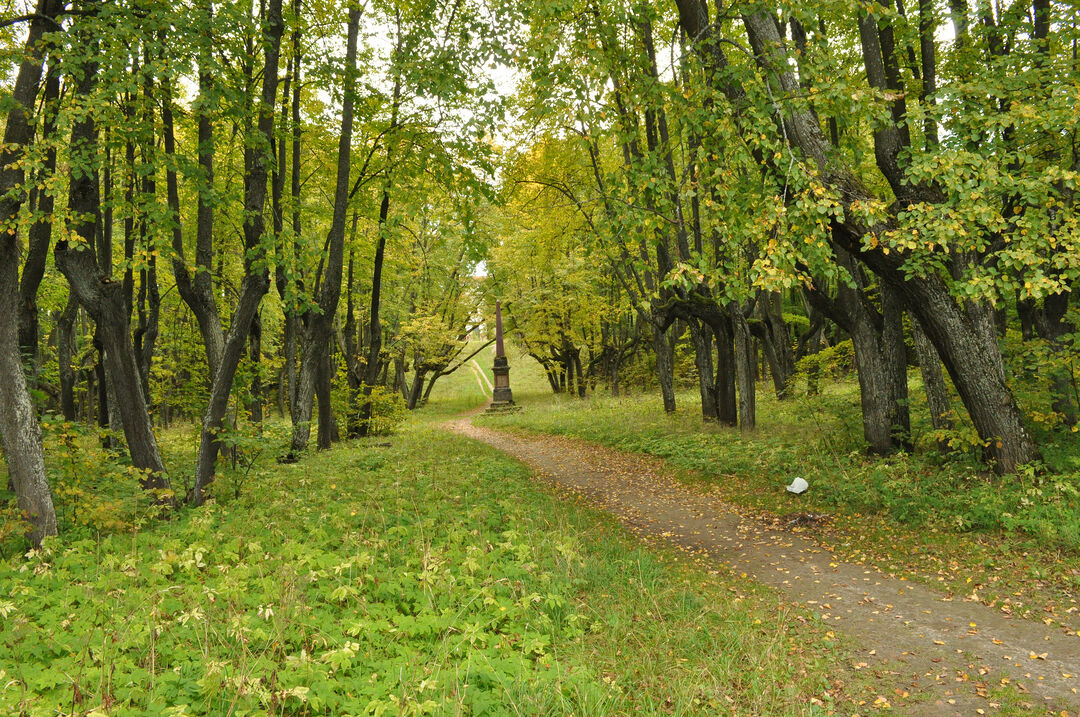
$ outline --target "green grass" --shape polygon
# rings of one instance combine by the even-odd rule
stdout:
[[[833,518],[816,536],[848,560],[869,563],[885,571],[918,579],[963,596],[975,595],[1007,612],[1061,621],[1075,629],[1080,572],[1080,482],[1076,474],[992,476],[973,460],[961,458],[948,461],[925,446],[934,444],[918,405],[913,406],[918,453],[881,459],[867,457],[862,449],[857,387],[848,380],[827,385],[822,396],[779,403],[764,384],[759,385],[758,429],[750,434],[701,422],[696,391],[683,391],[678,394],[678,412],[664,415],[658,396],[644,393],[616,399],[599,395],[583,400],[536,391],[517,394],[526,410],[513,415],[480,418],[482,425],[579,437],[626,450],[660,456],[688,482],[719,491],[725,499],[766,517],[796,512],[825,512]],[[812,490],[797,498],[782,489],[795,475],[806,477]],[[912,396],[917,401],[918,385],[913,381]]]
[[[902,707],[889,686],[852,667],[851,646],[816,615],[700,556],[638,541],[607,516],[539,485],[524,466],[493,450],[442,430],[438,424],[486,400],[470,370],[442,378],[427,406],[411,415],[397,435],[343,444],[288,466],[272,461],[288,428],[268,421],[262,450],[249,474],[224,466],[212,503],[157,519],[124,466],[97,447],[96,436],[59,424],[46,433],[63,535],[25,556],[16,531],[8,531],[0,571],[0,715],[357,715],[361,714],[516,715],[820,714],[874,711],[879,695]],[[734,435],[712,429],[704,435],[691,416],[655,416],[643,400],[583,402],[546,397],[546,381],[535,363],[511,350],[512,385],[526,412],[499,421],[600,434],[621,425],[622,447],[658,451],[667,435],[676,451]],[[167,465],[180,492],[193,463],[194,429],[179,427],[161,436]],[[1023,698],[1007,691],[995,698],[1023,713]],[[477,358],[487,368],[491,349]]]
[[[645,548],[607,517],[538,489],[523,466],[483,446],[431,427],[432,420],[478,401],[466,395],[434,403],[395,437],[345,445],[286,467],[263,461],[237,500],[220,484],[221,500],[162,521],[133,521],[123,533],[74,528],[43,551],[0,563],[0,713],[9,714],[302,714],[700,714],[720,711],[767,714],[815,714],[875,697],[844,668],[842,646],[811,614],[792,609],[774,593],[677,552]]]

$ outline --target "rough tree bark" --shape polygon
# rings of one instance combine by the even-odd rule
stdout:
[[[263,383],[260,375],[262,352],[262,323],[260,315],[257,311],[249,331],[249,357],[252,367],[252,374],[250,388],[250,400],[248,408],[251,422],[261,424],[263,420]]]
[[[674,389],[673,360],[671,347],[666,337],[666,332],[658,325],[656,320],[649,321],[652,332],[652,341],[656,358],[657,377],[660,385],[664,409],[668,413],[673,413],[676,409],[676,405]]]
[[[738,425],[736,366],[734,336],[731,323],[727,321],[725,326],[713,329],[717,347],[716,383],[717,401],[717,413],[719,421],[725,425],[734,426]]]
[[[78,301],[69,294],[69,298],[57,321],[57,342],[61,413],[66,421],[73,422],[77,420],[74,392],[77,375],[72,365],[74,336],[74,324],[78,309]]]
[[[712,342],[708,327],[702,326],[696,319],[689,322],[691,341],[694,348],[695,362],[699,378],[699,389],[701,400],[702,419],[707,422],[719,420],[719,409],[714,368],[712,357]]]
[[[54,197],[48,190],[36,191],[35,220],[28,231],[28,249],[19,286],[19,343],[22,355],[36,364],[38,360],[39,328],[38,290],[45,273],[48,253],[51,243],[53,224]],[[48,143],[40,173],[42,180],[52,177],[56,170],[56,148],[50,141],[55,131],[57,111],[56,105],[60,90],[59,72],[51,69],[46,76],[43,103],[44,120],[42,125],[41,140]]]
[[[739,303],[732,303],[730,310],[733,334],[735,378],[738,395],[738,420],[741,431],[753,431],[756,426],[756,378],[754,354],[750,329]]]
[[[941,362],[937,352],[929,341],[918,321],[913,318],[911,322],[913,340],[920,368],[932,424],[935,430],[948,430],[952,428],[951,409],[948,394],[941,367]],[[947,441],[939,440],[939,448],[944,450],[948,448]]]
[[[762,292],[755,303],[757,311],[757,318],[750,326],[752,332],[761,342],[770,370],[776,395],[779,400],[783,400],[790,396],[789,388],[795,372],[794,358],[789,327],[782,317],[782,296],[777,292],[766,293]]]
[[[33,131],[28,114],[33,109],[44,62],[43,36],[50,30],[62,4],[54,0],[39,0],[36,18],[31,22],[24,53],[16,79],[4,134],[3,150],[0,154],[0,216],[6,227],[0,233],[0,432],[9,472],[20,510],[30,522],[29,540],[37,547],[45,537],[57,534],[55,510],[45,468],[41,432],[31,401],[22,367],[18,341],[19,291],[19,250],[13,217],[17,217],[24,195],[25,173],[19,165],[20,158],[33,141]]]
[[[854,284],[853,288],[841,280],[834,298],[828,296],[823,287],[815,286],[806,290],[807,301],[851,336],[857,364],[864,437],[872,453],[883,455],[910,448],[910,420],[907,402],[906,357],[904,351],[902,319],[903,311],[893,289],[883,285],[880,309],[874,309],[868,297],[862,270],[851,256],[841,251],[839,261],[848,271]]]
[[[221,362],[211,385],[209,401],[203,420],[192,498],[194,505],[200,505],[206,500],[206,488],[212,482],[217,458],[221,446],[218,436],[223,424],[237,367],[245,346],[248,332],[263,297],[269,289],[270,281],[268,270],[262,260],[264,252],[260,248],[265,228],[263,209],[267,192],[268,166],[273,161],[266,148],[270,147],[275,117],[274,106],[277,93],[280,47],[283,30],[281,0],[269,0],[265,19],[263,44],[265,55],[256,132],[258,139],[253,139],[246,167],[247,175],[245,198],[244,242],[246,251],[254,255],[247,264],[236,309],[224,345]]]
[[[304,337],[295,422],[289,452],[289,457],[296,458],[306,447],[310,434],[310,424],[317,381],[323,384],[320,401],[320,448],[328,448],[330,442],[329,423],[333,420],[329,398],[330,368],[327,356],[341,291],[350,182],[357,46],[357,40],[361,11],[354,6],[349,12],[341,127],[339,141],[333,216],[329,233],[325,273],[321,278],[317,312],[310,317]],[[380,213],[380,224],[386,221]]]

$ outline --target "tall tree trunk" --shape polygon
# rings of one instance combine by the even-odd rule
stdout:
[[[92,341],[92,345],[97,355],[97,360],[92,369],[91,374],[96,385],[96,408],[95,415],[98,427],[106,430],[110,429],[109,412],[109,403],[104,363],[104,350],[99,327],[95,325]],[[74,292],[69,290],[69,295],[74,296]]]
[[[58,364],[60,387],[60,400],[61,412],[67,422],[73,422],[77,421],[75,398],[74,394],[77,375],[72,365],[72,359],[74,339],[74,325],[78,309],[78,303],[74,296],[69,295],[69,299],[57,322],[57,336]]]
[[[911,322],[913,341],[918,359],[933,428],[938,431],[950,430],[952,426],[950,402],[941,367],[941,361],[936,351],[926,336],[919,322],[913,318]],[[938,443],[940,449],[947,450],[948,442],[940,439]]]
[[[407,402],[409,398],[410,388],[406,376],[404,355],[400,354],[394,358],[394,375],[395,373],[394,384],[395,390],[402,396],[402,400]]]
[[[109,398],[119,412],[133,465],[141,472],[140,483],[145,489],[153,491],[161,503],[173,504],[173,497],[160,455],[139,378],[139,370],[130,334],[127,308],[122,287],[99,268],[94,250],[100,215],[100,200],[97,171],[94,166],[97,143],[97,130],[93,116],[89,115],[76,122],[71,131],[72,165],[80,168],[70,178],[69,207],[74,217],[70,229],[86,243],[86,248],[72,247],[66,237],[57,242],[54,254],[57,267],[65,277],[79,302],[96,323],[103,352],[103,362],[107,381],[112,383],[114,394]],[[84,98],[90,94],[96,81],[97,65],[92,62],[81,68],[77,94]]]
[[[691,340],[694,350],[694,357],[699,379],[699,391],[701,399],[701,407],[703,420],[708,422],[720,420],[715,381],[714,367],[712,357],[712,343],[708,328],[704,326],[695,319],[689,322]]]
[[[324,366],[324,355],[329,352],[331,334],[341,293],[351,165],[354,99],[358,32],[361,11],[354,6],[349,12],[341,127],[339,142],[333,216],[329,233],[325,273],[322,278],[318,300],[319,311],[311,316],[304,338],[296,416],[289,453],[294,458],[305,449],[309,439],[312,408],[317,380],[322,372],[325,393],[320,403],[320,416],[333,417],[329,395],[330,371],[328,366]],[[380,227],[386,220],[380,212]],[[380,247],[385,240],[380,231]],[[329,448],[329,437],[324,446]],[[325,429],[331,428],[328,420]]]
[[[148,308],[145,325],[141,327],[142,331],[138,354],[141,385],[148,405],[151,403],[150,384],[150,377],[154,353],[160,328],[160,308],[161,298],[157,279],[156,262],[156,257],[151,253],[147,269],[143,270],[141,280],[146,289],[146,293]]]
[[[579,398],[584,398],[587,393],[587,385],[586,378],[583,371],[579,348],[575,348],[571,358],[576,369],[577,383],[577,393]]]
[[[299,29],[295,29],[292,35],[293,54],[293,65],[291,113],[290,123],[292,136],[291,146],[292,158],[290,169],[291,223],[293,242],[299,242],[301,235],[301,154],[302,145],[301,104],[302,47]],[[286,342],[286,367],[290,394],[291,418],[294,424],[297,422],[297,408],[299,404],[300,381],[297,372],[297,346],[303,329],[299,315],[294,307],[287,319],[286,328],[290,330],[291,342]],[[293,0],[293,15],[300,17],[300,0]]]
[[[426,375],[426,371],[418,366],[414,364],[414,376],[408,394],[406,406],[408,410],[414,410],[418,403],[423,389]]]
[[[777,398],[783,400],[790,395],[789,387],[795,373],[793,349],[791,343],[790,330],[782,316],[782,297],[778,292],[760,293],[756,305],[758,318],[751,326],[753,333],[761,342],[771,373]]]
[[[354,252],[350,250],[346,283],[347,293],[346,319],[343,338],[346,379],[348,386],[348,406],[346,424],[346,436],[353,439],[359,435],[359,426],[358,419],[360,407],[359,403],[360,391],[363,381],[362,371],[358,351],[363,342],[361,334],[363,330],[357,324],[355,313],[354,294]],[[358,214],[354,209],[352,221],[351,237],[355,238],[358,221]]]
[[[317,357],[318,363],[315,391],[319,409],[318,415],[319,419],[317,438],[317,446],[319,450],[326,450],[332,447],[332,443],[340,440],[335,416],[332,403],[332,386],[333,368],[330,352],[326,351]]]
[[[36,191],[37,202],[34,208],[35,220],[29,229],[28,249],[19,286],[19,342],[21,353],[36,365],[38,358],[39,326],[39,311],[37,301],[38,290],[44,275],[52,236],[54,197],[48,190]],[[56,148],[52,142],[55,131],[60,82],[58,71],[50,71],[46,76],[43,108],[44,120],[40,139],[48,144],[43,164],[38,174],[40,182],[49,179],[56,173]]]
[[[665,413],[673,413],[676,409],[676,404],[674,391],[673,360],[671,347],[666,338],[665,333],[655,322],[650,322],[652,333],[652,341],[656,358],[656,364],[657,378],[660,385]]]
[[[718,420],[724,425],[733,426],[738,425],[737,388],[736,376],[737,372],[733,328],[729,318],[725,326],[713,329],[717,347],[716,383]]]
[[[296,366],[297,315],[294,298],[290,290],[296,278],[292,274],[296,267],[290,265],[295,254],[295,249],[290,257],[287,253],[286,242],[279,241],[275,249],[277,256],[275,271],[275,282],[284,315],[281,349],[283,364],[278,394],[279,409],[284,414],[284,404],[288,404],[290,418],[295,420]],[[272,207],[274,231],[277,236],[284,236],[284,214],[283,197],[285,177],[288,171],[289,152],[286,137],[291,134],[291,124],[286,125],[285,119],[289,114],[289,106],[295,57],[289,57],[282,93],[281,112],[281,125],[285,126],[288,131],[279,131],[277,139],[277,163],[272,176]],[[300,238],[294,236],[292,242],[294,247]],[[294,37],[299,29],[293,29]]]
[[[214,98],[213,77],[210,65],[209,48],[204,48],[200,56],[198,116],[198,160],[201,173],[197,199],[195,266],[190,268],[185,257],[177,178],[173,161],[166,163],[167,198],[172,228],[173,274],[179,294],[195,316],[203,343],[210,379],[218,373],[224,348],[224,332],[218,311],[213,284],[213,243],[214,135],[213,130]],[[170,159],[175,156],[175,137],[171,80],[167,77],[162,77],[162,126],[165,154]]]
[[[249,331],[249,359],[251,363],[252,376],[250,387],[250,398],[249,409],[250,419],[253,423],[261,424],[263,420],[263,407],[264,403],[263,386],[260,374],[261,368],[262,346],[262,324],[260,315],[256,313]]]
[[[73,293],[83,307],[95,320],[102,346],[102,355],[107,391],[111,387],[109,403],[115,405],[119,413],[133,464],[144,473],[140,481],[144,488],[158,492],[162,502],[172,503],[169,483],[165,475],[139,378],[139,370],[126,319],[121,285],[108,279],[99,272],[89,251],[70,248],[65,240],[61,240],[56,247],[57,265],[67,278]],[[73,200],[81,193],[72,191]]]
[[[752,335],[742,309],[737,301],[731,305],[731,311],[734,341],[735,378],[738,395],[739,426],[744,431],[753,431],[756,426],[756,363]]]
[[[22,367],[18,341],[19,293],[19,251],[14,223],[0,233],[0,433],[9,474],[20,510],[30,523],[29,539],[36,548],[45,537],[57,534],[56,516],[44,462],[41,432],[33,407]],[[43,35],[53,29],[52,22],[62,5],[54,0],[38,0],[37,16],[31,22],[24,53],[15,82],[5,128],[3,146],[0,152],[0,216],[5,224],[17,217],[25,194],[25,173],[19,163],[34,139],[28,115],[33,110],[44,63]]]
[[[887,285],[881,287],[881,308],[876,314],[868,297],[861,267],[846,253],[841,252],[839,258],[850,274],[855,285],[851,287],[841,281],[835,299],[828,297],[815,281],[815,287],[806,290],[806,297],[816,309],[827,316],[851,336],[857,365],[864,437],[872,453],[887,455],[897,450],[910,448],[910,422],[907,397],[906,355],[903,341],[902,306],[894,289]]]
[[[382,273],[385,251],[387,224],[390,200],[390,188],[388,183],[383,187],[378,226],[378,235],[374,260],[372,290],[370,302],[370,315],[368,331],[369,342],[363,382],[360,389],[361,399],[358,422],[358,434],[363,437],[369,434],[372,413],[371,392],[377,381],[380,364],[380,356],[382,340],[380,313]]]
[[[246,267],[235,312],[225,341],[221,362],[211,385],[209,401],[203,420],[192,499],[194,505],[201,505],[206,499],[206,489],[213,479],[220,443],[217,437],[223,424],[236,370],[246,342],[247,335],[260,303],[270,286],[269,274],[263,262],[265,251],[260,248],[265,228],[263,209],[267,192],[268,166],[273,161],[268,151],[274,130],[274,106],[277,93],[279,57],[283,25],[280,0],[269,0],[264,27],[265,60],[262,76],[262,87],[256,131],[257,139],[252,139],[251,161],[248,165],[244,209],[244,249],[252,255]]]
[[[893,445],[903,450],[910,451],[912,447],[911,437],[906,348],[904,339],[903,322],[904,309],[898,294],[892,287],[886,285],[881,288],[881,309],[882,313],[881,350],[884,367],[887,372],[890,419]]]
[[[421,402],[426,404],[430,397],[430,395],[437,380],[445,374],[437,371],[432,374],[428,381],[422,397]]]

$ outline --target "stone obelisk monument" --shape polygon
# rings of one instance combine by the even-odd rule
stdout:
[[[504,410],[514,406],[509,380],[509,367],[505,353],[501,315],[501,302],[496,301],[496,350],[493,367],[494,385],[491,405],[489,410]]]

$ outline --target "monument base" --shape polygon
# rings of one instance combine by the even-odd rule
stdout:
[[[495,356],[493,370],[494,384],[491,403],[487,409],[487,413],[502,413],[520,410],[514,403],[512,393],[509,384],[509,369],[507,360],[505,356]]]

